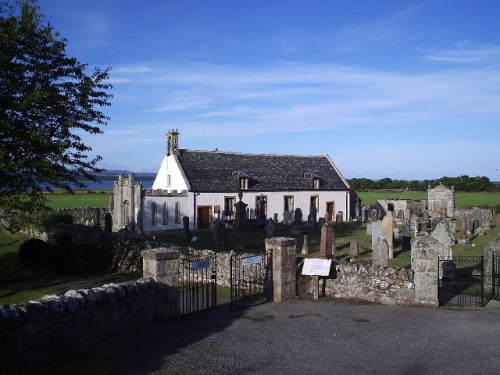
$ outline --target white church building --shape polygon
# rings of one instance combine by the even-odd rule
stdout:
[[[214,151],[198,151],[179,148],[179,130],[170,130],[167,135],[167,150],[151,189],[143,189],[141,183],[135,183],[133,173],[127,177],[120,176],[114,184],[113,211],[113,230],[117,231],[126,227],[131,231],[139,233],[152,233],[183,228],[183,217],[189,217],[190,229],[211,228],[214,218],[229,222],[234,218],[235,204],[241,195],[242,201],[248,205],[249,216],[251,220],[259,205],[259,212],[265,212],[267,218],[277,218],[279,223],[289,219],[295,209],[300,208],[306,221],[312,206],[316,208],[317,216],[333,220],[340,211],[344,220],[350,220],[354,210],[355,193],[351,191],[349,185],[329,156],[313,156],[254,154]]]

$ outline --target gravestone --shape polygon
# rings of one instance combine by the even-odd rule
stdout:
[[[371,209],[370,212],[370,219],[373,223],[374,222],[378,220],[377,214],[377,211],[373,209]]]
[[[351,240],[350,243],[350,255],[353,256],[357,256],[358,254],[358,242],[355,240]]]
[[[361,221],[364,222],[366,221],[367,215],[367,211],[366,207],[362,207],[361,212]]]
[[[411,255],[411,267],[414,272],[415,294],[417,302],[428,305],[438,306],[438,286],[439,272],[438,259],[440,251],[443,247],[440,243],[430,236],[423,236],[415,239],[412,244]]]
[[[190,240],[191,238],[189,221],[189,217],[188,216],[184,216],[183,219],[183,238],[186,240]]]
[[[379,237],[377,240],[373,250],[373,265],[383,266],[387,267],[388,266],[389,256],[389,245],[385,238]]]
[[[220,244],[221,242],[221,223],[219,219],[214,219],[212,225],[212,239],[215,244]]]
[[[456,231],[456,222],[449,222],[448,225],[448,229],[450,233],[454,234]]]
[[[393,234],[394,222],[392,214],[393,213],[389,211],[385,217],[383,219],[381,223],[381,234],[380,236],[384,238],[387,242],[389,251],[389,259],[393,259],[394,239]]]
[[[321,258],[329,259],[333,257],[334,232],[333,228],[326,224],[321,228],[320,250],[320,254]]]
[[[309,254],[308,242],[308,238],[306,234],[305,236],[304,234],[303,245],[301,249],[301,254],[305,255]]]
[[[266,201],[264,197],[260,196],[257,200],[256,215],[257,223],[260,225],[264,225],[266,222]]]
[[[400,237],[400,231],[398,227],[394,227],[393,230],[393,237],[396,241],[397,238],[399,241]]]
[[[336,225],[342,225],[343,223],[343,213],[342,211],[338,211],[335,217],[336,223]]]
[[[296,208],[295,210],[295,214],[294,223],[291,230],[291,234],[294,236],[303,235],[304,233],[304,227],[302,221],[302,212],[300,208]]]
[[[308,216],[308,228],[311,229],[317,229],[317,208],[314,206],[316,205],[311,205],[310,212]]]
[[[235,226],[234,226],[236,231],[245,231],[249,228],[248,224],[247,211],[247,207],[248,205],[244,203],[241,199],[242,199],[242,194],[240,191],[239,197],[240,201],[235,204]]]
[[[271,218],[267,220],[266,225],[266,238],[269,238],[274,237],[275,224],[273,218],[272,220]]]
[[[320,217],[318,221],[318,225],[321,229],[326,223],[326,219],[324,217]]]
[[[112,214],[108,212],[108,213],[105,214],[104,219],[104,231],[107,232],[112,232]]]
[[[291,212],[285,211],[283,217],[284,218],[283,221],[284,225],[288,225],[287,226],[291,225],[291,219],[292,215]]]
[[[274,223],[278,223],[278,213],[274,213],[273,217]]]
[[[95,208],[93,214],[93,224],[94,228],[100,229],[100,210],[99,208]]]
[[[371,223],[373,225],[371,225],[372,245],[372,249],[374,248],[378,238],[381,236],[382,230],[382,225],[381,221],[376,221]]]
[[[403,225],[402,230],[402,250],[405,251],[411,250],[411,240],[410,223],[406,221]]]
[[[441,222],[437,225],[435,229],[431,234],[430,236],[446,247],[449,248],[455,244],[455,240],[453,236],[446,228],[445,224]],[[451,252],[449,255],[447,254],[443,254],[449,256],[451,256]]]
[[[461,221],[461,234],[460,239],[463,240],[467,239],[468,223],[468,221],[466,217],[463,217]]]
[[[372,233],[372,223],[370,222],[369,221],[366,225],[366,233],[367,235],[371,235]]]
[[[360,220],[361,218],[361,209],[360,200],[359,197],[356,201],[355,208],[355,218],[356,220]]]

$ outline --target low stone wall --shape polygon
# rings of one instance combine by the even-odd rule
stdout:
[[[346,264],[334,264],[335,270],[332,278],[323,279],[323,285],[325,296],[334,298],[355,299],[364,300],[377,303],[386,304],[411,305],[415,304],[415,296],[414,273],[412,269],[386,267],[363,263],[348,263]],[[314,281],[311,276],[309,287],[309,291],[312,292],[314,285]]]
[[[104,220],[104,215],[108,212],[107,208],[80,207],[78,208],[57,209],[56,212],[58,212],[71,215],[73,218],[75,224],[94,225],[94,221],[96,217],[100,220]]]
[[[20,305],[0,305],[0,374],[25,373],[31,372],[46,362],[81,350],[113,333],[161,316],[161,312],[170,304],[167,299],[166,286],[158,283],[151,279],[141,279],[136,281],[117,284],[108,284],[98,288],[70,291],[60,296],[49,296]]]

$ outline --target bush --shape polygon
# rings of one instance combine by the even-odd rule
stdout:
[[[50,212],[52,213],[44,214],[42,215],[39,220],[39,226],[40,226],[42,230],[49,231],[51,227],[52,227],[56,224],[60,223],[73,224],[73,218],[70,214],[64,213],[54,212]]]
[[[42,240],[33,238],[26,241],[20,246],[18,256],[21,263],[26,266],[32,270],[43,268],[46,264],[47,253],[48,253],[50,247],[49,244]]]

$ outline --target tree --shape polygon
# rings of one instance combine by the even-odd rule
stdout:
[[[43,18],[34,0],[25,0],[17,3],[15,8],[0,1],[0,219],[12,231],[31,218],[33,212],[47,208],[43,191],[55,187],[71,191],[71,186],[86,187],[79,181],[86,180],[96,181],[95,173],[102,171],[96,166],[102,157],[89,158],[88,153],[92,150],[80,137],[85,134],[102,134],[101,127],[106,125],[109,118],[99,109],[110,105],[109,100],[112,96],[106,92],[112,87],[105,82],[109,76],[109,68],[102,70],[96,67],[92,73],[87,73],[87,64],[80,63],[77,59],[66,55],[66,41],[48,24],[43,24]]]

